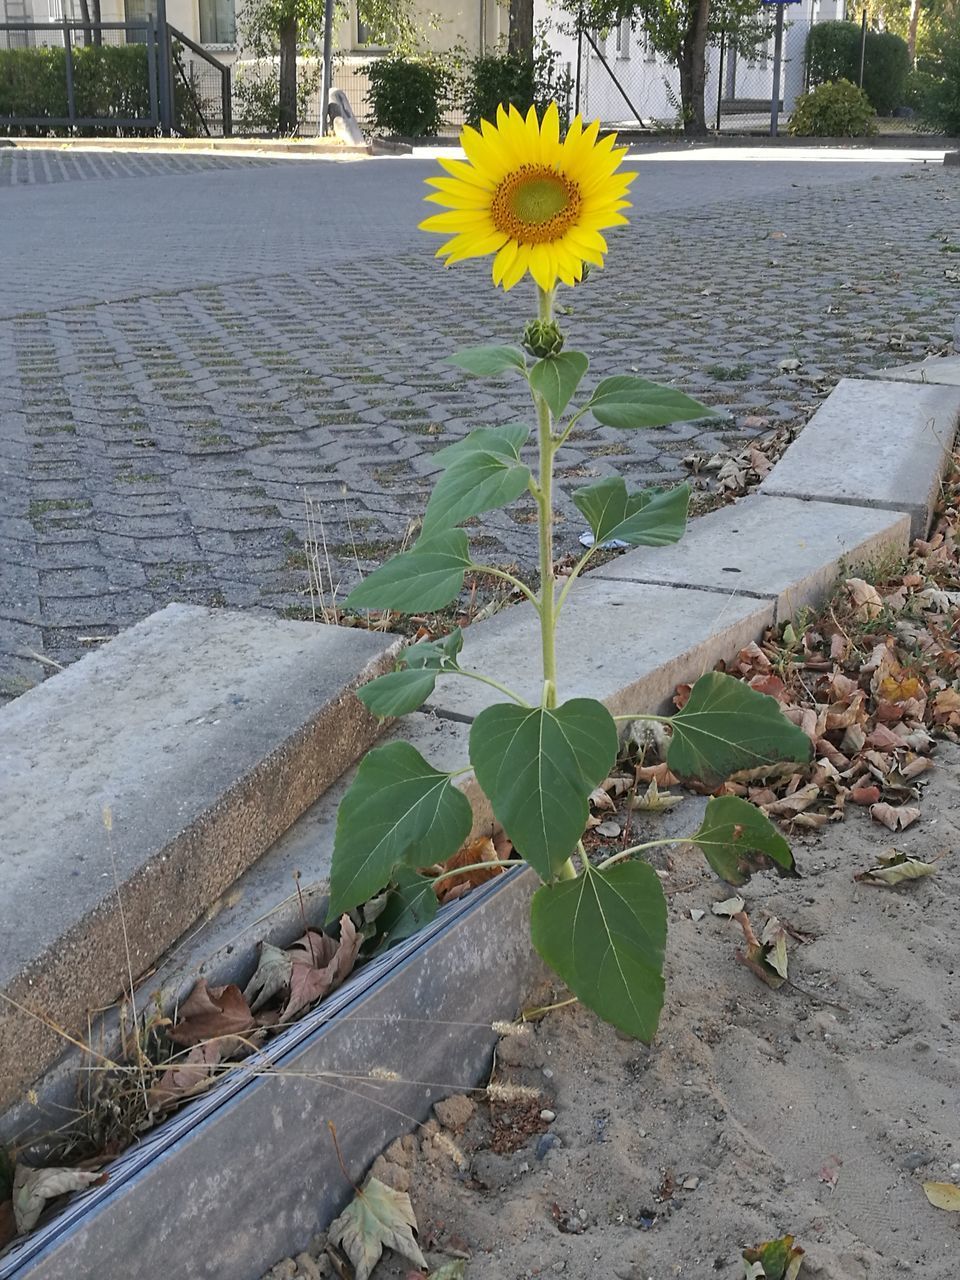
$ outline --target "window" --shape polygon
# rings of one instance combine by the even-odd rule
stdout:
[[[356,19],[356,43],[358,47],[392,48],[396,41],[396,30],[389,17],[385,15],[371,16],[362,0],[357,0],[355,15]]]
[[[199,16],[200,40],[201,44],[220,45],[234,45],[236,40],[235,5],[234,0],[199,0]]]
[[[616,28],[616,53],[618,58],[625,59],[630,59],[630,46],[631,26],[629,18],[623,18]]]

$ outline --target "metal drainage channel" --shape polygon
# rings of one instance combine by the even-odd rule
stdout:
[[[0,1280],[164,1280],[255,1280],[279,1258],[302,1250],[354,1194],[336,1158],[327,1121],[333,1121],[349,1175],[356,1183],[387,1144],[426,1119],[435,1100],[477,1085],[488,1070],[497,1036],[492,1023],[515,1016],[522,999],[543,971],[529,943],[528,904],[537,880],[529,869],[507,873],[440,911],[432,925],[367,965],[319,1007],[109,1166],[109,1181],[75,1197],[60,1214],[0,1259]]]

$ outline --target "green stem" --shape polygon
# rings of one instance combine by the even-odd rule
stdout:
[[[594,543],[580,559],[570,572],[557,600],[556,614],[559,615],[570,589],[593,555],[598,545]]]
[[[558,870],[556,874],[558,880],[564,881],[567,880],[572,880],[577,878],[577,871],[571,859],[568,859]]]
[[[529,708],[530,704],[517,693],[495,679],[467,669],[458,668],[454,671],[440,673],[444,674],[458,674],[485,684],[499,691],[524,708]]]
[[[509,860],[491,860],[452,869],[431,878],[431,883],[435,885],[444,880],[479,870],[498,868],[505,870],[525,865],[522,860],[516,859]]]
[[[602,870],[637,853],[647,849],[659,846],[669,846],[690,843],[691,837],[678,837],[654,840],[640,844],[618,852],[599,864],[598,869]]]
[[[543,683],[542,706],[549,709],[557,706],[557,679],[555,642],[556,614],[553,544],[553,522],[552,493],[554,453],[556,448],[552,432],[552,416],[548,405],[541,396],[534,394],[538,423],[539,458],[540,462],[537,501],[539,512],[539,552],[540,586],[539,605],[541,632]],[[540,320],[550,322],[553,318],[554,292],[538,288]]]
[[[530,588],[518,578],[511,574],[495,567],[471,562],[470,567],[474,572],[483,573],[500,579],[509,583],[522,593],[525,597],[539,609],[539,601]]]

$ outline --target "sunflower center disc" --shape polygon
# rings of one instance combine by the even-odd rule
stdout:
[[[521,243],[539,244],[560,238],[576,219],[580,208],[580,193],[578,187],[564,176],[544,166],[524,166],[505,177],[494,194],[491,209],[492,220],[497,229]]]

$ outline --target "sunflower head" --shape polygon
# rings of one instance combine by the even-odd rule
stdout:
[[[585,127],[578,115],[561,142],[557,106],[551,102],[541,122],[532,106],[525,118],[514,108],[498,107],[496,126],[484,120],[479,131],[467,126],[460,135],[467,161],[439,161],[449,175],[426,180],[436,190],[426,198],[448,209],[423,221],[420,228],[450,236],[436,253],[448,263],[493,254],[493,283],[509,290],[529,272],[541,289],[551,290],[559,280],[570,286],[581,279],[588,262],[602,267],[607,245],[601,230],[627,222],[622,212],[630,203],[623,197],[636,174],[617,172],[627,148],[616,149],[614,134],[598,139],[599,121]]]

